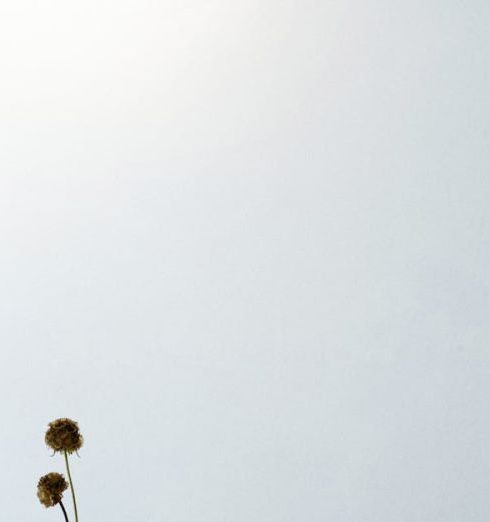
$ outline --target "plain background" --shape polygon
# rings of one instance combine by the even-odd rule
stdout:
[[[45,510],[34,495],[38,476],[64,466],[43,444],[47,421],[66,415],[79,421],[87,442],[72,466],[79,496],[81,522],[485,522],[490,519],[490,420],[489,231],[490,3],[486,0],[345,1],[211,0],[124,0],[48,1],[4,0],[0,8],[0,389],[2,405],[0,492],[2,522],[61,521],[60,510]]]

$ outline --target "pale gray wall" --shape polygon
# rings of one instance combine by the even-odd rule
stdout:
[[[61,521],[60,513],[40,507],[33,490],[40,474],[63,467],[42,444],[46,422],[65,414],[79,420],[87,442],[74,463],[82,522],[482,522],[490,520],[490,422],[489,229],[490,5],[486,0],[222,1],[86,0],[82,2],[6,0],[0,6],[0,392],[2,397],[1,460],[2,522]]]

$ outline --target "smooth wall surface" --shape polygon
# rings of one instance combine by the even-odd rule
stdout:
[[[83,2],[4,0],[0,6],[0,265],[1,521],[61,521],[61,512],[43,509],[34,494],[38,476],[64,467],[43,445],[46,422],[67,415],[79,421],[87,442],[73,465],[82,522],[479,522],[490,520],[490,420],[489,231],[490,3],[482,0],[349,1],[87,0]]]

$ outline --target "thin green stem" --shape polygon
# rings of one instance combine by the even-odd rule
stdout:
[[[67,513],[64,506],[62,502],[61,501],[59,502],[61,509],[62,509],[65,520],[65,522],[69,522],[68,515],[67,517]]]
[[[75,493],[74,489],[69,465],[68,456],[66,451],[65,449],[64,454],[67,472],[69,480],[72,497],[74,510],[75,518],[75,522],[78,522],[78,516],[76,500]]]

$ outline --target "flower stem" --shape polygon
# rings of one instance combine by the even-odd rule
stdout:
[[[68,459],[67,451],[65,449],[64,454],[65,460],[70,486],[72,497],[75,516],[75,522],[78,522],[78,516],[76,500],[75,493],[72,480]]]
[[[62,502],[60,501],[59,503],[64,515],[65,521],[65,522],[69,522],[68,518],[67,513],[64,506]]]

